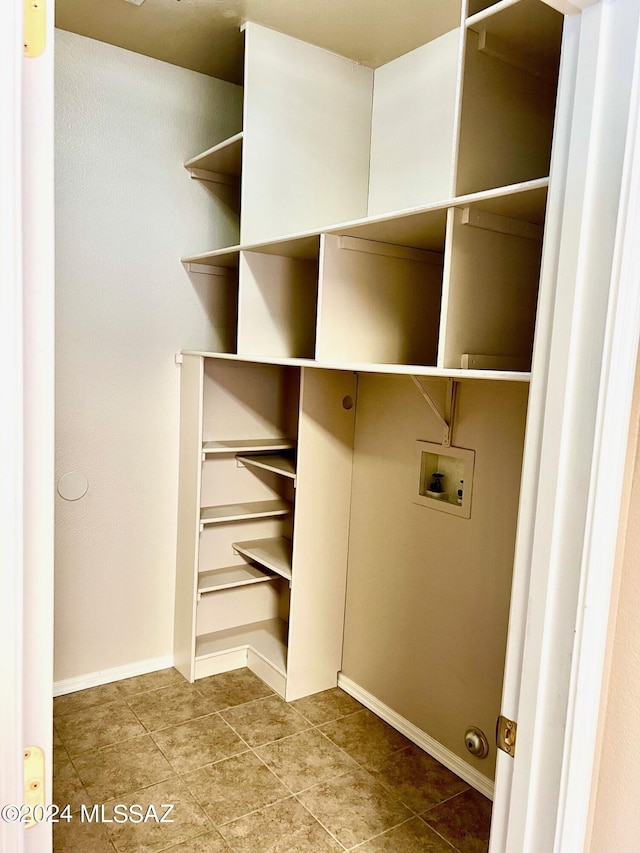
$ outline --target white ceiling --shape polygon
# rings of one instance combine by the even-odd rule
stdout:
[[[187,68],[237,83],[242,80],[242,38],[238,30],[243,21],[251,20],[358,61],[370,67],[377,67],[456,27],[459,23],[460,0],[146,0],[140,7],[122,0],[56,0],[56,25],[60,28]]]

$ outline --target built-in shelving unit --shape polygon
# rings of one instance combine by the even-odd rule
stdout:
[[[326,560],[325,579],[345,589],[349,492],[355,410],[344,401],[355,399],[355,375],[349,372],[303,371],[300,367],[185,354],[182,361],[181,402],[181,462],[175,644],[177,666],[190,680],[247,665],[284,697],[296,698],[314,689],[325,689],[335,681],[341,654],[337,633],[344,614],[344,600],[315,596],[311,592],[316,582],[313,563]],[[294,649],[288,650],[290,608],[295,604],[298,614],[293,631]],[[312,472],[331,472],[323,486]],[[302,488],[297,482],[300,470],[307,471]],[[293,674],[287,668],[291,655]]]
[[[246,25],[244,131],[185,163],[194,177],[221,176],[241,183],[242,213],[238,244],[183,257],[186,269],[226,283],[235,296],[220,306],[220,326],[233,330],[221,352],[193,348],[183,351],[179,553],[175,656],[177,666],[190,680],[247,664],[288,700],[334,686],[340,662],[350,515],[351,471],[358,373],[519,382],[530,379],[563,16],[539,0],[469,0],[466,21],[457,29],[375,71],[254,24]]]

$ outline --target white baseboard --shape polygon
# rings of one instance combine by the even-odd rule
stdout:
[[[424,732],[405,718],[401,716],[346,676],[338,674],[338,686],[426,752],[470,785],[488,798],[493,799],[494,782],[474,768],[457,755]]]
[[[173,655],[168,655],[163,657],[145,660],[59,681],[53,683],[53,696],[56,697],[128,678],[146,674],[168,668],[173,667]]]

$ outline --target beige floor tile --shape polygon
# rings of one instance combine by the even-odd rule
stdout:
[[[220,712],[220,716],[229,723],[240,736],[252,747],[257,747],[296,733],[310,727],[307,720],[279,697],[274,695],[270,697],[256,701]]]
[[[53,745],[54,747],[60,745],[62,745],[62,742],[60,738],[54,723],[53,728]]]
[[[290,792],[252,752],[247,752],[201,769],[187,775],[183,778],[196,799],[203,807],[216,826],[221,825],[279,800],[290,796]]]
[[[461,853],[486,853],[488,848],[492,805],[491,801],[473,789],[469,789],[425,813],[421,817]]]
[[[235,670],[198,680],[196,684],[201,693],[211,700],[216,710],[220,710],[232,707],[272,695],[273,691],[247,668]]]
[[[123,680],[117,683],[118,690],[121,695],[127,697],[140,693],[165,687],[179,685],[183,685],[188,683],[184,677],[176,670],[172,668],[166,669]]]
[[[114,848],[108,838],[105,826],[101,824],[82,823],[77,815],[69,822],[64,821],[53,825],[53,853],[115,853]]]
[[[221,827],[221,832],[229,842],[232,850],[238,853],[330,853],[343,849],[309,813],[295,799],[291,798],[262,809],[252,814]]]
[[[111,702],[120,700],[121,696],[117,686],[112,683],[68,694],[60,697],[54,698],[54,716],[57,717],[65,714],[72,713],[96,706]]]
[[[128,704],[144,726],[149,731],[154,731],[210,714],[214,709],[210,700],[206,699],[188,681],[183,684],[165,687],[131,696],[127,700]]]
[[[336,687],[295,701],[291,703],[293,707],[315,725],[327,723],[363,709],[362,705],[342,690]]]
[[[148,820],[137,823],[129,821],[121,823],[111,823],[107,825],[108,835],[118,853],[158,853],[178,844],[196,837],[213,828],[202,809],[196,802],[183,782],[174,778],[142,790],[119,797],[105,805],[105,814],[110,818],[114,817],[113,806],[119,804],[129,808],[134,804],[141,806],[143,815],[153,805],[160,820]],[[159,822],[165,814],[167,805],[173,805],[173,810],[166,816],[172,823]]]
[[[441,764],[418,747],[412,744],[410,746],[383,759],[368,767],[369,772],[382,784],[389,789],[404,803],[415,812],[422,812],[467,789],[468,785]]]
[[[75,767],[92,803],[103,803],[120,795],[143,788],[168,779],[176,773],[148,734],[115,745],[81,754],[74,759]]]
[[[82,804],[90,804],[91,800],[88,794],[84,789],[80,778],[66,750],[61,746],[55,746],[53,761],[53,801],[61,811],[68,805],[72,813],[77,812]]]
[[[335,743],[347,752],[350,756],[363,765],[368,765],[379,761],[394,752],[409,746],[410,742],[402,735],[371,712],[365,709],[341,719],[322,726],[321,730]]]
[[[247,750],[247,746],[218,714],[213,714],[153,733],[153,739],[176,770],[181,774],[215,762]]]
[[[357,853],[456,853],[453,847],[444,840],[418,818],[414,818],[400,826],[388,831],[357,848]]]
[[[311,729],[283,739],[256,750],[257,754],[280,779],[295,793],[351,770],[357,769],[357,764],[316,729]]]
[[[363,770],[356,770],[310,789],[298,795],[300,801],[345,847],[349,848],[373,837],[411,818],[411,813],[396,797],[374,780]]]
[[[213,830],[202,835],[171,847],[167,849],[166,853],[226,853],[231,850],[228,845],[217,830]],[[254,852],[259,853],[259,851]]]
[[[63,743],[72,758],[80,753],[121,742],[137,735],[146,734],[145,729],[125,702],[120,700],[61,716],[56,719],[56,727]]]

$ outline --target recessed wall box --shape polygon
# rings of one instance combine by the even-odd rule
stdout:
[[[413,490],[412,499],[414,503],[464,518],[471,518],[471,503],[475,457],[475,451],[418,440],[416,444],[415,477],[413,481]]]

